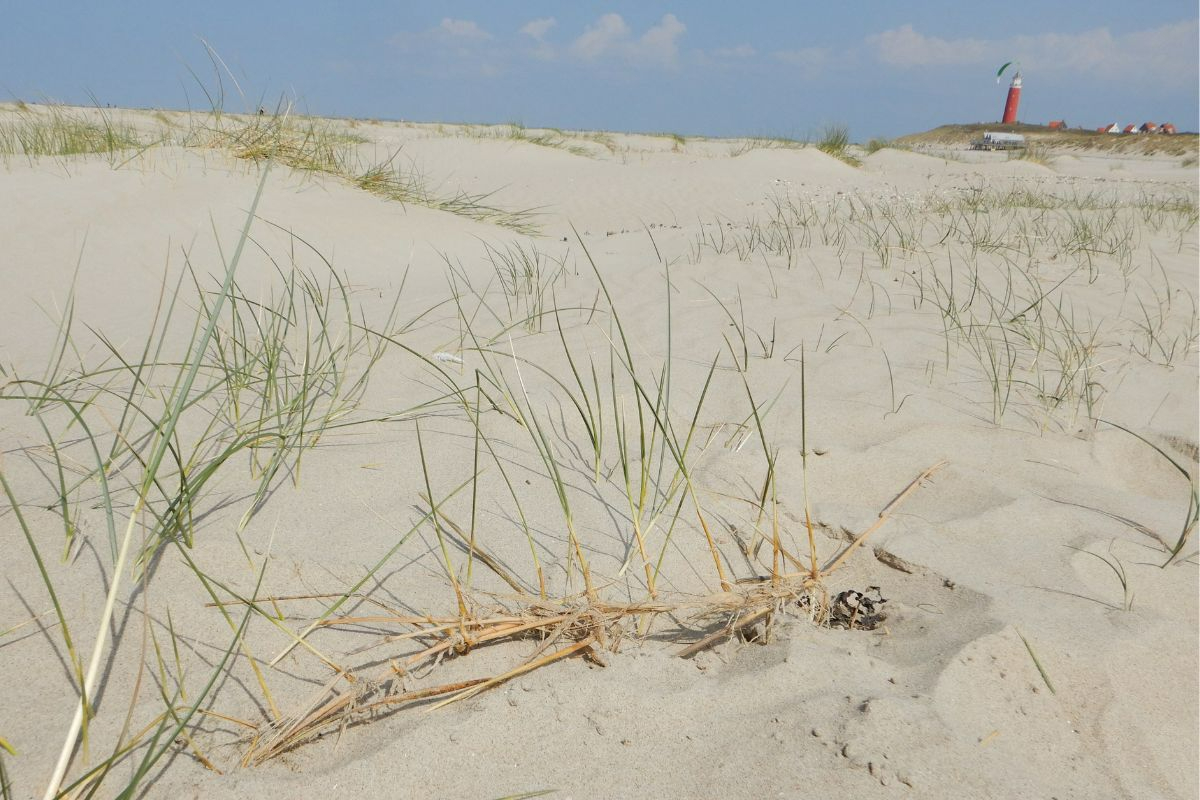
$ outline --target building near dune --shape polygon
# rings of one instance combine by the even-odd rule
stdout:
[[[1158,125],[1152,122],[1146,122],[1139,126],[1131,123],[1125,126],[1120,132],[1123,134],[1130,134],[1135,135],[1145,133],[1152,133],[1172,135],[1177,133],[1176,127],[1171,123],[1165,123]],[[1106,132],[1113,132],[1110,125],[1110,129],[1101,128],[1097,131]]]
[[[1121,132],[1121,128],[1115,122],[1108,125],[1097,128],[1097,132],[1106,133],[1118,134]]]
[[[983,133],[982,137],[971,142],[971,150],[1009,150],[1022,149],[1027,145],[1024,135],[1005,132],[988,132]]]
[[[1054,130],[1066,130],[1068,126],[1064,120],[1053,120],[1048,123],[1049,129]]]

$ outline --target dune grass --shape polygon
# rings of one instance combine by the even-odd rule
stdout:
[[[840,274],[852,268],[861,276],[843,312],[851,319],[861,312],[868,319],[893,307],[897,282],[916,308],[934,308],[942,321],[942,368],[948,372],[962,369],[962,354],[974,365],[989,417],[997,424],[1018,415],[1040,428],[1067,426],[1099,416],[1105,392],[1103,377],[1106,353],[1128,350],[1151,362],[1170,366],[1196,354],[1200,338],[1194,314],[1196,299],[1191,290],[1173,285],[1154,252],[1143,241],[1149,233],[1174,237],[1177,251],[1198,227],[1196,194],[1168,188],[1121,197],[1105,192],[1038,192],[1025,187],[999,188],[973,186],[955,193],[891,200],[846,193],[824,202],[786,195],[771,197],[766,214],[743,221],[717,220],[701,224],[688,254],[694,264],[713,254],[767,267],[766,279],[776,283],[772,269],[793,270],[803,265],[807,252],[822,247]],[[1092,319],[1076,309],[1075,296],[1089,294],[1104,285],[1128,297],[1123,321]]]
[[[576,240],[600,282],[612,335],[608,375],[596,381],[609,383],[611,403],[599,388],[594,398],[574,365],[575,384],[555,380],[519,354],[510,338],[503,347],[491,347],[475,335],[463,356],[479,364],[476,380],[503,398],[511,423],[524,431],[541,467],[541,478],[553,488],[567,533],[558,567],[566,573],[562,591],[547,593],[535,552],[536,584],[512,574],[493,560],[486,562],[517,594],[504,600],[494,595],[483,609],[468,600],[469,582],[449,581],[458,615],[416,617],[404,614],[320,615],[323,627],[372,625],[390,641],[435,637],[375,674],[328,682],[298,709],[254,733],[243,761],[259,765],[341,726],[367,720],[376,714],[437,699],[432,709],[468,698],[529,671],[577,655],[605,664],[605,652],[627,637],[645,635],[652,624],[671,632],[673,616],[723,620],[715,629],[677,651],[685,659],[749,627],[769,623],[789,607],[822,621],[830,613],[825,581],[937,467],[923,472],[882,511],[874,525],[830,557],[818,559],[809,524],[807,564],[775,523],[763,538],[771,543],[771,559],[750,577],[734,582],[728,557],[720,553],[711,535],[707,509],[693,477],[700,416],[718,361],[711,364],[690,414],[676,414],[668,356],[658,372],[639,365],[619,312],[582,240]],[[625,577],[639,588],[642,598],[616,602],[606,598],[575,533],[574,508],[582,496],[570,476],[583,476],[624,496],[634,539],[624,566],[640,563],[645,581]],[[391,679],[431,664],[454,651],[462,658],[477,648],[533,634],[542,639],[535,651],[505,671],[486,677],[410,690]],[[534,401],[548,390],[579,409],[584,424],[609,416],[618,469],[594,471],[583,452],[562,455],[551,433],[549,408]],[[699,549],[710,552],[713,595],[672,597],[659,586],[665,554],[675,536],[700,536]],[[484,555],[473,525],[462,527],[431,505],[419,523],[433,528],[448,575],[467,574],[472,554]],[[462,403],[474,436],[494,454],[478,404]],[[455,566],[445,541],[456,538],[469,563]],[[573,363],[583,356],[561,327],[557,333]],[[775,496],[769,451],[766,495]],[[763,443],[762,416],[752,413]],[[493,459],[495,469],[506,475],[505,461]],[[429,475],[422,447],[422,473]],[[478,471],[467,477],[473,487]],[[434,496],[429,485],[423,498]]]
[[[366,139],[327,120],[296,117],[285,109],[274,114],[233,116],[217,112],[194,120],[190,129],[180,135],[179,141],[186,146],[201,146],[226,150],[238,158],[254,161],[270,160],[295,170],[334,176],[386,200],[423,206],[530,234],[538,233],[535,209],[514,210],[502,208],[492,203],[490,194],[473,194],[462,191],[442,192],[431,185],[414,164],[404,164],[397,152],[381,160],[367,159],[358,151]]]
[[[1043,166],[1052,167],[1052,159],[1049,153],[1043,146],[1035,144],[1031,144],[1019,150],[1010,152],[1009,156],[1009,160],[1024,161],[1041,165]]]
[[[538,234],[537,209],[506,209],[494,203],[492,193],[446,192],[431,184],[415,164],[404,163],[397,152],[381,158],[367,158],[361,147],[369,141],[336,121],[296,115],[287,106],[270,114],[226,114],[216,98],[212,110],[203,114],[188,114],[181,123],[155,111],[155,117],[163,128],[157,136],[148,136],[127,123],[119,121],[103,109],[77,110],[54,105],[19,108],[13,118],[0,118],[0,157],[60,157],[104,155],[114,167],[125,163],[141,152],[161,144],[225,150],[237,159],[278,164],[298,171],[332,176],[388,200],[432,208],[529,234]]]
[[[586,147],[573,141],[563,131],[556,129],[546,129],[538,131],[531,131],[519,123],[513,123],[509,128],[508,139],[516,141],[526,142],[535,145],[555,149],[560,149],[575,155],[586,157],[592,157],[592,151]]]
[[[736,139],[730,146],[729,151],[730,157],[737,157],[756,150],[766,150],[783,149],[794,150],[803,149],[808,145],[803,141],[785,137],[763,136]]]
[[[0,156],[23,156],[28,158],[77,156],[99,154],[114,159],[123,152],[143,146],[143,136],[131,125],[116,120],[102,109],[89,113],[54,105],[41,106],[34,108],[23,104],[14,115],[0,117]]]
[[[876,137],[869,140],[864,146],[864,148],[868,154],[872,154],[884,149],[895,149],[898,147],[895,142],[889,139]]]
[[[817,149],[842,161],[852,166],[860,166],[861,162],[849,152],[850,140],[849,128],[844,125],[834,124],[825,126],[816,142]]]
[[[204,574],[186,555],[195,543],[197,517],[208,501],[205,492],[217,475],[238,466],[249,469],[252,491],[237,530],[243,529],[284,475],[298,480],[302,455],[332,429],[346,425],[386,344],[362,331],[350,303],[347,285],[331,268],[326,276],[280,267],[278,293],[268,298],[248,298],[236,277],[254,218],[258,197],[215,287],[188,263],[173,286],[165,283],[156,319],[140,352],[128,354],[101,334],[96,334],[106,358],[99,364],[47,369],[42,379],[13,378],[5,383],[0,400],[25,402],[45,433],[57,476],[55,504],[66,530],[68,552],[76,532],[80,494],[97,491],[112,579],[97,625],[96,641],[89,657],[78,651],[38,546],[1,464],[0,480],[54,607],[80,698],[45,797],[56,797],[81,735],[96,712],[93,702],[100,666],[108,655],[109,620],[134,586],[151,580],[151,565],[170,549],[179,553],[203,588],[218,602],[222,579]],[[243,636],[251,616],[228,617],[232,638],[201,690],[164,697],[165,709],[136,738],[114,742],[112,756],[76,780],[74,789],[105,778],[114,762],[131,757],[137,747],[141,760],[123,794],[131,793],[201,707],[234,655],[253,660]],[[198,301],[193,324],[178,319],[185,280],[193,283]],[[59,335],[65,342],[77,339],[67,319]],[[192,331],[177,354],[179,333]]]
[[[598,158],[606,154],[615,156],[621,150],[612,134],[601,131],[578,131],[555,128],[529,128],[518,121],[499,125],[472,125],[449,128],[438,126],[438,131],[443,135],[457,135],[480,139],[497,139],[525,143],[541,147],[560,150],[585,158]]]

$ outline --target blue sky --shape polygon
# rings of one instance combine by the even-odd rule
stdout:
[[[1025,81],[1020,119],[1041,124],[1053,118],[1092,128],[1109,122],[1174,121],[1182,131],[1200,128],[1197,6],[1194,0],[950,2],[842,1],[684,2],[356,2],[171,2],[67,3],[50,0],[9,7],[0,30],[0,97],[179,108],[207,105],[192,70],[211,87],[216,83],[201,38],[211,44],[254,104],[288,95],[313,114],[429,121],[521,122],[527,125],[728,135],[810,136],[828,123],[848,124],[855,140],[920,131],[945,122],[993,121],[1001,115],[1006,87],[995,85],[994,72],[1005,60],[1020,59]],[[228,106],[241,111],[242,103],[227,76]]]

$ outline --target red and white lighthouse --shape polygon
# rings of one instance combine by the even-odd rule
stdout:
[[[1002,119],[1002,123],[1007,124],[1011,124],[1016,122],[1021,93],[1022,81],[1021,74],[1018,70],[1014,76],[1010,85],[1007,96]]]

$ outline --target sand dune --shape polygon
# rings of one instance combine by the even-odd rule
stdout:
[[[106,595],[161,415],[215,302],[260,185],[263,192],[235,276],[148,506],[129,531],[140,562],[121,574],[86,747],[72,757],[67,787],[127,743],[96,796],[117,795],[148,753],[147,796],[502,797],[553,789],[552,797],[934,797],[1183,798],[1197,796],[1197,546],[1182,539],[1197,475],[1197,169],[1169,160],[960,161],[883,148],[853,166],[821,151],[772,143],[320,120],[343,174],[240,157],[231,134],[271,122],[229,117],[219,138],[210,118],[112,111],[155,144],[117,155],[5,156],[1,170],[0,467],[16,505],[2,504],[0,737],[17,752],[2,761],[14,797],[41,796],[70,723]],[[572,646],[571,654],[444,707],[408,693],[494,676]],[[571,619],[482,647],[465,619]],[[851,589],[887,599],[877,624],[836,625],[836,598]],[[359,177],[385,160],[411,192],[402,203]],[[681,650],[762,608],[757,626],[681,659]],[[841,564],[814,582],[810,565],[827,566],[888,507],[886,521]],[[301,734],[288,726],[329,702],[346,703]],[[272,129],[277,153],[313,121]],[[183,714],[201,709],[177,732],[163,699]],[[411,658],[440,639],[452,643],[437,658]],[[910,481],[946,462],[891,509]],[[459,619],[417,637],[433,618]]]

